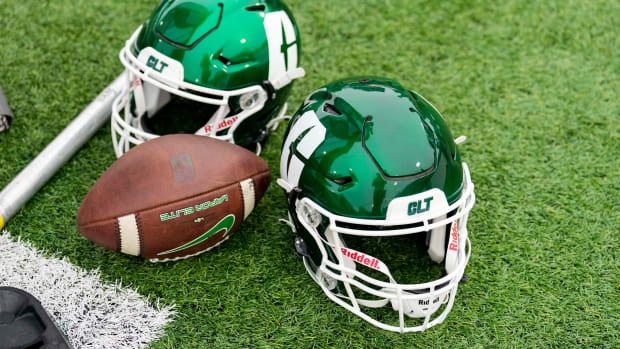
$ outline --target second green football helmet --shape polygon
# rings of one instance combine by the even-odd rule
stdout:
[[[157,7],[149,19],[135,31],[120,53],[120,59],[128,72],[128,82],[125,90],[114,102],[112,116],[112,131],[115,151],[118,157],[132,146],[165,133],[193,133],[217,138],[248,147],[261,142],[269,131],[270,121],[283,115],[293,80],[304,75],[303,69],[299,67],[300,48],[299,33],[291,12],[280,0],[164,0]],[[162,117],[157,114],[165,114],[165,118],[157,123],[153,121]]]
[[[458,285],[470,256],[470,245],[466,226],[468,214],[476,200],[467,165],[461,161],[457,146],[444,120],[436,109],[422,96],[389,79],[375,78],[355,78],[336,81],[317,90],[309,96],[291,120],[283,143],[278,184],[287,191],[290,225],[296,233],[295,246],[312,278],[317,282],[329,298],[374,325],[388,330],[401,332],[420,331],[442,322],[452,308]],[[417,271],[416,264],[421,264],[431,270]]]

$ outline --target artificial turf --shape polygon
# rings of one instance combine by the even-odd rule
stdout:
[[[287,215],[284,194],[274,183],[248,220],[224,245],[198,257],[173,263],[157,264],[104,250],[85,239],[76,231],[75,216],[83,196],[114,159],[108,123],[49,181],[9,223],[6,229],[49,253],[56,252],[85,269],[100,268],[105,279],[135,286],[140,293],[177,306],[178,316],[154,348],[244,347],[620,347],[620,2],[616,1],[377,1],[287,1],[299,24],[303,52],[301,62],[308,75],[296,83],[289,101],[293,111],[312,90],[340,77],[369,74],[394,78],[427,97],[441,110],[455,136],[466,134],[469,140],[459,147],[464,161],[469,164],[478,200],[467,221],[474,251],[466,272],[471,280],[459,287],[455,306],[443,324],[421,333],[401,335],[377,329],[329,301],[306,273],[292,246],[292,234],[278,219]],[[12,130],[0,135],[0,187],[4,187],[30,161],[122,70],[116,54],[136,27],[147,18],[157,1],[1,0],[0,5],[0,81],[16,117]],[[268,141],[263,153],[276,179],[279,171],[279,153],[284,131],[282,126]]]

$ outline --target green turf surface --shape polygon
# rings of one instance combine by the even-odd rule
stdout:
[[[293,251],[290,231],[277,220],[286,214],[284,194],[274,183],[242,228],[226,243],[205,255],[174,263],[156,264],[107,251],[80,237],[75,222],[76,211],[89,188],[114,160],[108,124],[8,223],[7,230],[46,251],[59,253],[85,269],[100,268],[105,279],[133,285],[143,294],[176,304],[179,316],[167,329],[167,336],[152,346],[158,348],[231,347],[620,347],[620,1],[317,1],[290,0],[289,4],[299,24],[303,49],[302,64],[308,75],[295,84],[290,102],[294,110],[312,90],[332,80],[352,75],[370,74],[394,78],[427,97],[442,111],[454,135],[468,135],[468,141],[459,147],[476,186],[477,202],[468,220],[473,252],[467,272],[471,280],[459,288],[455,306],[444,323],[423,333],[402,335],[377,329],[329,301],[309,277]],[[0,83],[17,118],[11,130],[0,135],[0,187],[4,187],[33,158],[122,70],[117,54],[125,41],[156,5],[156,1],[2,0],[0,4]],[[284,131],[282,126],[268,142],[263,155],[277,179],[280,147]]]

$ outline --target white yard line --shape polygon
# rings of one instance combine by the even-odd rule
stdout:
[[[160,305],[158,299],[148,299],[130,288],[124,287],[120,284],[107,284],[101,281],[99,270],[87,271],[73,265],[63,258],[47,257],[27,242],[11,237],[5,230],[0,235],[0,286],[11,286],[25,290],[37,298],[60,328],[64,331],[75,348],[132,348],[145,347],[149,342],[162,338],[164,326],[170,322],[174,314],[173,307]]]

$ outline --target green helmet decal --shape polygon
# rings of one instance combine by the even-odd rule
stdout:
[[[339,80],[312,93],[291,121],[284,142],[281,161],[281,175],[291,186],[300,188],[317,203],[336,208],[338,214],[351,217],[386,218],[388,207],[392,199],[422,192],[438,187],[445,195],[449,205],[459,198],[462,188],[462,168],[452,136],[439,113],[421,96],[404,88],[394,81],[380,78],[364,79]]]
[[[176,118],[182,117],[195,134],[214,137],[248,147],[264,141],[269,131],[270,120],[283,115],[293,81],[306,73],[299,66],[301,47],[298,28],[290,11],[280,0],[163,0],[150,17],[131,37],[121,52],[120,59],[129,72],[127,92],[114,103],[112,117],[115,150],[118,157],[133,145],[163,134],[157,122],[165,112]],[[179,106],[168,110],[164,107],[180,98],[205,104],[213,108],[189,108],[192,115],[179,115]],[[164,133],[187,133],[186,128],[176,127]],[[162,121],[166,127],[175,123]]]

